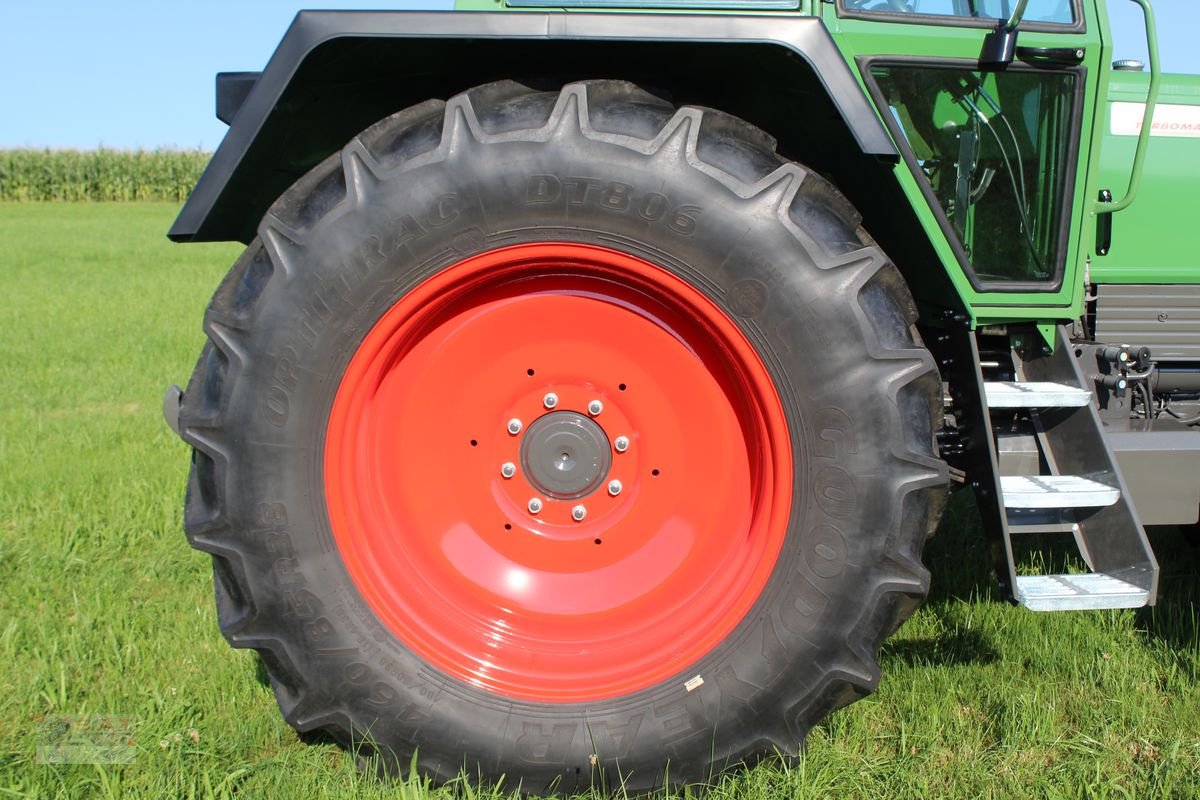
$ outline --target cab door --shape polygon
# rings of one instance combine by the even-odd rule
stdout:
[[[1008,0],[835,0],[822,4],[822,16],[869,93],[904,157],[895,172],[962,296],[981,321],[1053,316],[1070,319],[1082,311],[1081,238],[1088,197],[1076,189],[1085,183],[1090,142],[1094,109],[1094,80],[1102,57],[1098,21],[1086,15],[1083,0],[1030,0],[1017,34],[1016,58],[1004,68],[980,66],[986,39],[1013,11]]]

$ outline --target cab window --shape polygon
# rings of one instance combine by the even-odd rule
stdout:
[[[1016,0],[839,0],[839,8],[844,11],[889,14],[922,15],[938,17],[976,19],[993,21],[1001,18],[1008,19],[1011,15]],[[1023,17],[1023,23],[1073,24],[1075,20],[1074,4],[1069,0],[1030,0]]]
[[[1010,70],[998,73],[961,68],[915,64],[872,65],[870,72],[893,128],[907,144],[911,163],[977,284],[1013,283],[1050,285],[1061,278],[1065,251],[1065,230],[1074,158],[1073,118],[1075,113],[1077,75],[1069,71]]]

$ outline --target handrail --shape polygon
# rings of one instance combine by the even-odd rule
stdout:
[[[1159,89],[1160,75],[1155,27],[1153,13],[1149,0],[1130,0],[1142,7],[1146,28],[1150,82],[1128,187],[1121,200],[1109,203],[1096,202],[1095,209],[1098,213],[1110,214],[1123,210],[1131,205],[1140,185],[1146,152],[1153,125],[1153,117]]]
[[[1017,4],[1005,26],[1005,30],[1012,31],[1017,28],[1024,14],[1028,0],[1019,0]]]

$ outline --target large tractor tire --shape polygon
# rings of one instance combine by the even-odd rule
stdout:
[[[798,751],[811,725],[877,686],[876,648],[922,600],[929,582],[919,552],[940,511],[947,471],[933,450],[942,397],[934,362],[913,334],[915,307],[898,272],[860,227],[857,214],[826,180],[776,155],[771,137],[723,112],[671,105],[629,84],[596,80],[547,93],[504,81],[402,111],[367,130],[289,189],[266,214],[257,237],[218,290],[204,320],[209,340],[184,396],[180,422],[194,453],[185,522],[192,545],[213,555],[219,621],[229,643],[261,653],[285,719],[299,731],[322,731],[400,771],[411,763],[439,780],[466,773],[534,793],[574,791],[604,780],[632,791],[706,779],[727,766]]]

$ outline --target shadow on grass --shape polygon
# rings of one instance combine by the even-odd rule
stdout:
[[[1200,647],[1200,537],[1196,526],[1182,527],[1148,527],[1151,544],[1161,570],[1157,605],[1136,611],[1136,624],[1139,629],[1162,640],[1175,649],[1195,651]]]
[[[883,659],[893,658],[909,666],[943,666],[991,663],[999,657],[998,651],[980,631],[963,626],[960,620],[963,604],[1004,602],[997,589],[989,547],[982,530],[977,509],[970,492],[960,491],[951,496],[938,529],[925,548],[922,558],[931,571],[930,593],[924,605],[924,612],[938,618],[940,632],[932,636],[889,640],[880,648]]]
[[[885,642],[881,649],[881,657],[894,659],[909,666],[948,666],[988,664],[998,659],[1000,654],[979,631],[958,629],[946,631],[935,637]],[[936,615],[938,609],[931,609]]]
[[[937,531],[927,542],[922,558],[931,572],[931,584],[926,606],[934,609],[951,601],[979,602],[1003,602],[997,585],[989,543],[983,530],[972,493],[965,489],[951,494]]]
[[[975,501],[969,490],[953,493],[937,532],[928,542],[923,557],[932,574],[926,608],[953,629],[953,622],[946,615],[955,602],[1006,603],[998,588],[989,544],[983,531]],[[1200,641],[1200,525],[1148,527],[1147,531],[1161,570],[1157,606],[1139,609],[1135,613],[1136,627],[1177,650],[1195,651]],[[996,654],[984,641],[967,641],[971,635],[954,632],[927,642],[909,641],[886,645],[901,660],[919,659],[922,663],[984,663]],[[1072,568],[1085,568],[1071,537],[1042,537],[1035,542],[1015,541],[1015,555],[1023,568],[1034,572],[1065,572]],[[968,658],[973,648],[981,648],[981,654]]]
[[[255,664],[255,678],[258,683],[265,688],[273,690],[270,674],[267,665],[261,654],[256,651],[253,653]]]

